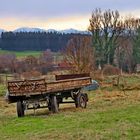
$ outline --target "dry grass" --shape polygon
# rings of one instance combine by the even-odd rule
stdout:
[[[0,99],[0,135],[2,140],[36,140],[40,139],[45,140],[47,139],[52,140],[60,140],[58,139],[65,140],[63,139],[72,140],[106,140],[110,139],[115,140],[121,139],[123,140],[140,139],[140,107],[140,90],[128,90],[124,91],[114,87],[112,85],[104,88],[101,87],[99,90],[88,92],[89,100],[88,104],[87,109],[79,109],[75,108],[74,104],[60,105],[60,112],[55,115],[51,113],[46,109],[37,110],[35,117],[32,111],[28,111],[25,118],[17,118],[16,113],[16,104],[7,104],[2,96]],[[135,79],[129,79],[128,83],[134,83]],[[111,81],[106,79],[109,83]]]

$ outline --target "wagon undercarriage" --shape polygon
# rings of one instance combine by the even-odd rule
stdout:
[[[77,78],[75,78],[76,74],[73,78],[69,79],[69,77],[65,76],[65,77],[61,75],[59,78],[57,75],[57,81],[49,83],[46,83],[44,79],[29,80],[11,81],[8,82],[8,99],[9,103],[17,102],[17,113],[18,117],[20,117],[24,116],[25,109],[26,110],[31,109],[35,110],[41,108],[47,108],[54,113],[57,113],[59,109],[59,105],[61,104],[68,103],[74,103],[76,107],[86,108],[88,97],[86,93],[82,93],[82,88],[86,86],[91,84],[91,78],[88,76],[81,75]],[[73,100],[68,100],[66,99],[70,98]],[[63,78],[64,80],[61,79]]]

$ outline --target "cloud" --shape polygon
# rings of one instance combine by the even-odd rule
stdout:
[[[137,15],[140,16],[140,11],[139,9],[140,5],[140,1],[138,0],[85,0],[0,0],[0,28],[2,28],[10,30],[14,29],[18,27],[26,26],[31,27],[50,28],[61,29],[70,28],[83,29],[87,29],[89,23],[89,19],[93,10],[96,8],[100,8],[104,10],[107,9],[118,10],[125,15],[125,13],[133,15]]]
[[[140,5],[140,1],[138,0],[94,0],[0,0],[0,17],[10,17],[8,16],[15,17],[29,17],[44,18],[46,19],[54,17],[67,16],[71,16],[75,14],[78,15],[86,15],[92,12],[92,10],[96,8],[97,7],[104,9],[117,9],[123,11],[125,11],[139,9]]]
[[[41,19],[39,20],[35,18],[34,19],[32,18],[33,19],[25,18],[20,19],[18,18],[10,18],[0,19],[1,26],[0,27],[1,28],[5,29],[9,31],[11,31],[19,27],[37,27],[45,29],[52,29],[61,30],[71,28],[73,28],[81,30],[87,30],[87,29],[89,25],[89,19],[90,15],[86,15],[88,16],[74,16],[54,18],[50,18],[49,20],[42,19],[41,21]]]
[[[78,29],[81,30],[87,30],[89,25],[89,21],[90,15],[85,15],[87,16],[76,16],[59,18],[55,18],[48,20],[48,24],[47,28],[54,28],[58,30],[61,30],[65,28],[65,29],[72,28]]]

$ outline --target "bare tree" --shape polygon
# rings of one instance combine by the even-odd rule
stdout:
[[[132,42],[129,37],[127,40],[126,37],[122,37],[119,39],[120,43],[120,44],[117,48],[115,52],[114,59],[114,64],[116,64],[119,69],[120,67],[122,73],[122,71],[126,71],[130,73],[131,73],[133,65],[132,53],[133,47]]]
[[[92,13],[92,15],[89,21],[90,21],[89,30],[92,34],[93,44],[95,48],[96,60],[99,66],[102,62],[102,64],[111,64],[113,63],[113,59],[115,51],[115,50],[117,47],[117,42],[118,38],[124,31],[124,24],[122,20],[120,19],[120,15],[118,11],[111,11],[110,9],[103,12],[102,13],[101,9],[95,9]]]
[[[88,36],[84,37],[78,36],[80,37],[75,37],[69,41],[66,47],[63,52],[65,61],[69,66],[71,66],[73,72],[76,73],[83,73],[87,72],[85,73],[92,71],[94,67],[94,57],[93,53],[94,55],[93,48],[91,46],[92,42],[91,41],[91,37]]]
[[[54,62],[54,58],[53,54],[51,50],[48,49],[42,53],[39,58],[39,68],[42,73],[45,74],[50,70],[53,68]]]
[[[44,65],[48,65],[49,66],[53,64],[54,62],[53,63],[54,60],[52,51],[49,49],[48,49],[42,53],[41,54],[39,58],[39,63]]]
[[[1,54],[0,57],[0,72],[8,72],[12,73],[10,72],[14,73],[16,71],[15,66],[15,64],[17,60],[15,55],[13,54]]]
[[[124,20],[124,24],[125,30],[123,35],[119,40],[119,47],[122,51],[119,52],[122,54],[122,55],[124,59],[123,60],[125,60],[124,62],[124,66],[127,67],[127,71],[130,72],[134,72],[135,70],[136,65],[139,63],[140,63],[140,20],[139,18],[135,18],[131,16],[130,18],[130,16],[128,17]],[[121,62],[122,60],[122,59],[120,56],[120,58],[118,57],[118,59],[120,59]]]
[[[30,71],[36,68],[38,64],[38,59],[35,57],[31,55],[26,57],[24,62],[25,62],[24,68],[25,66],[26,70],[26,71]]]

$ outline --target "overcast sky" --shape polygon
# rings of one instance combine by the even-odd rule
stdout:
[[[140,0],[0,0],[0,28],[3,28],[7,30],[12,30],[16,28],[23,27],[34,27],[47,28],[45,29],[52,28],[60,30],[58,29],[74,28],[84,30],[86,30],[88,26],[91,13],[95,8],[107,9],[118,10],[124,14],[125,13],[133,15],[140,17]]]

